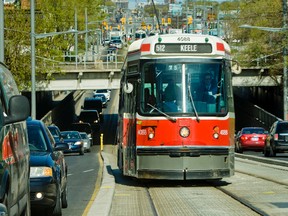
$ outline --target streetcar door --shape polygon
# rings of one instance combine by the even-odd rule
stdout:
[[[134,176],[136,172],[136,104],[137,98],[136,98],[138,87],[138,83],[136,79],[132,78],[131,79],[127,79],[127,83],[128,83],[132,84],[133,88],[132,92],[126,94],[125,106],[125,110],[127,118],[126,125],[123,126],[126,130],[123,136],[127,136],[125,138],[127,147],[124,161],[125,160],[127,164],[124,165],[128,168],[126,169],[128,175],[130,175]]]

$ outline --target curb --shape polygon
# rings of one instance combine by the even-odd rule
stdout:
[[[103,177],[100,189],[87,215],[88,216],[109,216],[112,201],[114,193],[115,187],[115,179],[112,173],[108,156],[105,152],[101,152],[101,155],[104,161],[103,172]]]

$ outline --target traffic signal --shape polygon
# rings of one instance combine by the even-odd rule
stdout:
[[[165,18],[162,18],[162,24],[165,24]]]
[[[128,21],[129,19],[129,24],[132,24],[132,17],[129,17]]]
[[[193,20],[192,16],[188,17],[187,18],[187,22],[188,24],[192,24]]]
[[[124,25],[126,22],[126,18],[124,17],[122,17],[121,20],[122,25]]]
[[[171,24],[171,18],[168,18],[167,20],[168,24]]]

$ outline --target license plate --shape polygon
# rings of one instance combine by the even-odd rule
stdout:
[[[251,140],[254,141],[258,141],[260,139],[257,137],[252,137]]]

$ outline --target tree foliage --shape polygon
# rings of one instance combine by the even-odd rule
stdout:
[[[255,29],[258,27],[283,28],[283,15],[282,0],[266,1],[268,0],[240,0],[228,3],[221,4],[222,9],[229,8],[231,15],[226,17],[226,23],[228,23],[229,33],[225,39],[234,47],[233,53],[235,53],[235,58],[239,60],[242,66],[246,67],[256,66],[269,67],[270,69],[271,75],[282,73],[283,63],[282,51],[284,46],[286,43],[284,39],[285,35],[280,32],[272,32],[271,29],[265,30]],[[253,27],[251,28],[243,28],[242,25],[248,25]]]
[[[88,25],[88,30],[99,28],[103,19],[107,15],[102,12],[101,7],[103,4],[103,0],[73,0],[69,1],[61,0],[35,0],[36,4],[35,11],[35,18],[34,23],[36,35],[41,35],[45,33],[58,32],[65,32],[72,29],[77,29],[79,31],[85,31],[87,23],[93,23]],[[4,23],[5,29],[5,49],[4,53],[5,59],[5,63],[14,75],[20,90],[28,90],[31,86],[31,17],[30,10],[25,10],[16,7],[12,10],[4,10],[5,19]],[[49,79],[53,79],[50,72],[54,70],[60,70],[59,63],[64,62],[64,53],[74,47],[75,43],[75,34],[69,33],[36,39],[35,53],[36,59],[36,81],[38,77]],[[78,34],[79,50],[84,49],[85,45],[85,38],[82,34]],[[87,11],[88,22],[85,21],[85,11]]]

